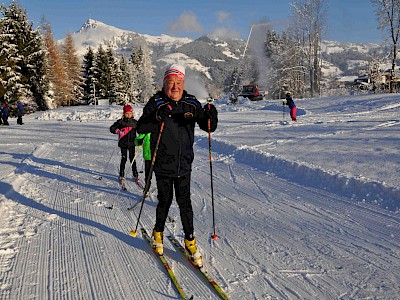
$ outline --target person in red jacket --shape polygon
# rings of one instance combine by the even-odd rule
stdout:
[[[119,140],[118,145],[121,150],[121,159],[119,173],[119,179],[122,184],[125,179],[125,166],[129,154],[129,159],[132,165],[132,171],[133,179],[138,183],[138,175],[136,163],[133,159],[134,159],[135,147],[135,143],[137,123],[133,116],[133,110],[131,105],[125,105],[123,108],[123,117],[115,122],[110,128],[110,132],[115,134],[119,134]]]

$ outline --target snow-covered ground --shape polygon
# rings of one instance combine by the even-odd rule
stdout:
[[[214,241],[209,238],[213,234],[207,134],[197,129],[192,180],[192,199],[195,212],[195,230],[209,273],[232,299],[400,299],[400,191],[398,186],[400,170],[400,103],[398,95],[366,95],[295,101],[298,107],[298,123],[289,121],[288,108],[283,114],[281,102],[268,100],[257,102],[242,101],[233,107],[222,100],[216,102],[220,120],[219,127],[212,137],[216,232],[219,237]],[[126,209],[141,200],[141,193],[132,182],[128,182],[128,192],[120,191],[116,181],[120,155],[115,135],[110,134],[108,127],[121,115],[121,107],[100,108],[88,106],[64,108],[38,113],[24,117],[24,125],[20,126],[11,118],[9,127],[0,127],[0,299],[179,299],[179,295],[161,265],[140,234],[135,238],[127,234],[136,224],[138,208],[132,212]],[[216,295],[169,241],[165,240],[166,256],[186,292],[196,299],[219,299]],[[145,203],[140,223],[150,232],[154,223],[157,200],[155,192]],[[169,215],[177,221],[168,224],[166,232],[183,239],[178,209],[174,201]],[[141,107],[135,107],[135,117],[140,116]],[[144,168],[141,157],[138,161],[139,170]]]

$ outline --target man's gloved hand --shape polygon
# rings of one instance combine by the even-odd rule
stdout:
[[[285,99],[284,98],[282,102],[283,106],[287,104],[287,100]]]
[[[208,103],[206,104],[205,104],[203,108],[204,112],[204,114],[205,118],[210,119],[217,117],[218,112],[213,104]]]
[[[164,122],[167,117],[170,117],[172,109],[172,107],[168,104],[169,105],[164,105],[159,108],[156,113],[156,119],[160,122]]]

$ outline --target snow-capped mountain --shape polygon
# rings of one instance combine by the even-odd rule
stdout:
[[[118,28],[90,18],[73,36],[78,54],[82,56],[90,45],[94,50],[101,44],[107,44],[111,46],[117,55],[125,54],[129,56],[134,46],[146,45],[150,51],[157,80],[161,78],[162,70],[167,64],[178,60],[187,66],[189,73],[201,78],[205,86],[211,86],[208,90],[220,91],[228,85],[227,81],[232,75],[238,66],[246,41],[239,39],[224,39],[209,35],[203,36],[197,39],[175,37],[163,34],[159,36],[152,36]],[[380,45],[367,43],[361,44],[330,41],[322,41],[321,50],[323,64],[322,69],[324,78],[331,78],[336,76],[359,75],[366,72],[369,62],[375,54],[384,48]]]
[[[126,51],[128,47],[131,48],[139,43],[144,42],[150,46],[157,47],[162,47],[166,49],[170,49],[174,47],[178,47],[192,41],[193,39],[173,37],[163,34],[159,36],[152,36],[145,34],[141,34],[131,31],[120,29],[97,20],[89,19],[81,28],[79,31],[73,34],[74,41],[77,49],[78,54],[83,55],[89,46],[95,49],[101,44],[109,43],[117,53]]]
[[[144,45],[148,47],[151,54],[157,81],[161,78],[162,71],[166,64],[177,61],[178,60],[186,66],[188,75],[192,75],[198,77],[204,82],[204,86],[209,85],[213,87],[207,90],[222,90],[227,74],[232,74],[234,68],[237,66],[240,55],[242,53],[245,42],[239,39],[232,39],[222,40],[216,37],[206,36],[201,37],[195,40],[187,38],[174,37],[163,34],[159,36],[154,36],[121,29],[108,25],[96,20],[89,19],[80,29],[72,35],[79,55],[84,55],[89,46],[96,50],[99,45],[110,45],[117,55],[124,54],[130,56],[133,47]]]

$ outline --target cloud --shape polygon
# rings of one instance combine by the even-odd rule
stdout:
[[[190,12],[185,12],[179,16],[177,20],[174,21],[169,24],[169,30],[173,33],[175,34],[180,33],[199,33],[203,32],[203,28],[198,21],[196,15]]]
[[[231,29],[230,18],[230,13],[223,11],[219,11],[215,14],[216,16],[217,23],[222,24],[222,26],[215,29],[211,34],[218,37],[223,38],[240,38],[240,32],[236,30]]]
[[[223,11],[220,11],[216,13],[218,23],[222,23],[229,19],[230,15],[231,14]]]
[[[240,32],[232,29],[221,27],[216,29],[215,29],[212,35],[222,38],[240,38]]]

